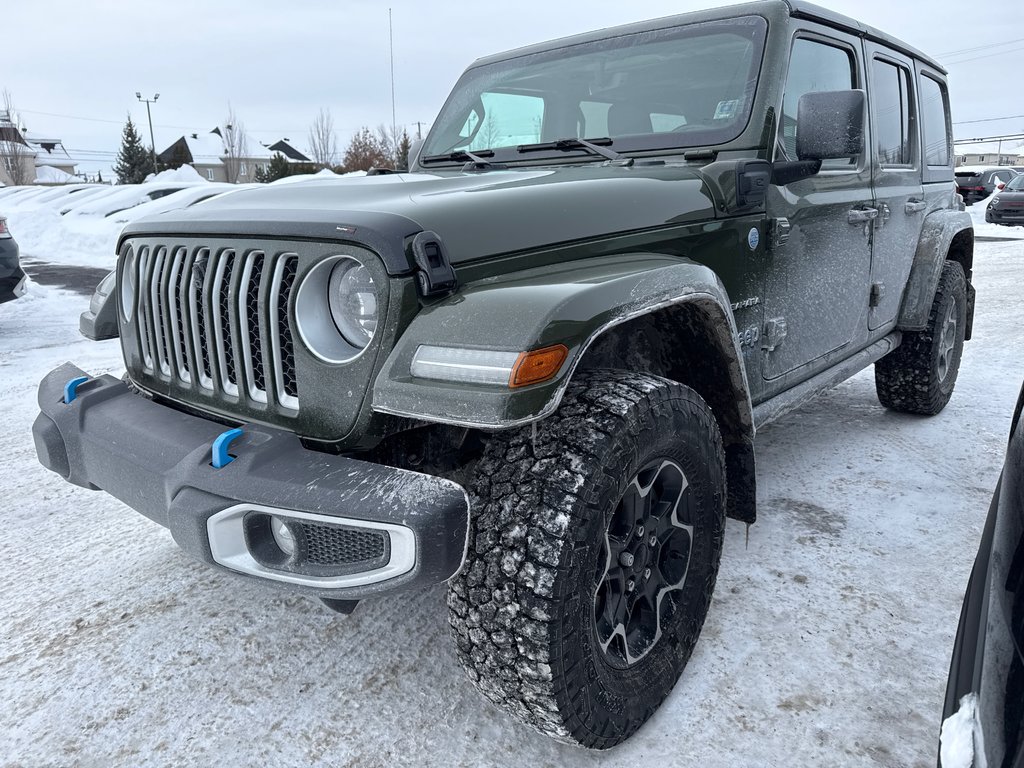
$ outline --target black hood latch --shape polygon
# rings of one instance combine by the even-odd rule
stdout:
[[[413,238],[412,245],[413,256],[418,269],[416,277],[421,296],[428,297],[454,292],[458,286],[458,279],[448,257],[441,238],[433,231],[422,231]]]

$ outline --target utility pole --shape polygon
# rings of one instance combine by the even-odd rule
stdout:
[[[416,121],[417,129],[417,140],[422,140],[422,130],[421,132],[422,121]]]
[[[388,7],[389,27],[390,72],[391,76],[391,91],[392,113],[392,139],[394,143],[394,152],[397,160],[397,150],[398,146],[397,127],[395,99],[394,62],[393,35],[392,16],[392,8]]]
[[[136,96],[139,101],[146,103],[149,126],[151,138],[151,150],[153,163],[154,173],[158,171],[155,149],[155,142],[150,108],[150,104],[154,102],[158,99],[160,94],[156,93],[151,99],[143,99],[141,96],[141,92],[136,92]]]

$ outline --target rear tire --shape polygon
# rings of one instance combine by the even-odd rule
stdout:
[[[625,740],[653,714],[680,676],[694,648],[709,607],[721,553],[725,518],[725,464],[719,427],[708,405],[690,388],[654,376],[611,371],[578,372],[556,414],[532,428],[494,435],[478,466],[472,493],[473,517],[466,565],[449,587],[450,624],[462,665],[485,696],[524,722],[563,741],[595,749],[607,749]]]
[[[904,332],[901,346],[875,363],[876,392],[882,405],[896,411],[925,415],[937,415],[948,402],[955,386],[962,355],[967,314],[966,282],[961,264],[951,261],[945,261],[933,301],[926,330],[916,332]]]

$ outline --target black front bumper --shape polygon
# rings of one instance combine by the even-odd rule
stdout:
[[[211,445],[228,427],[154,402],[132,391],[125,383],[108,375],[85,381],[65,403],[67,382],[87,375],[68,362],[46,376],[39,386],[40,413],[32,429],[40,462],[76,485],[104,490],[171,531],[173,538],[187,553],[202,561],[308,595],[351,601],[410,586],[443,582],[455,574],[463,563],[468,531],[469,499],[461,486],[445,479],[306,449],[295,434],[260,425],[243,425],[243,434],[229,445],[234,460],[217,470],[211,463]],[[278,567],[262,556],[247,524],[254,516],[270,516],[327,529],[387,533],[385,562],[376,561],[372,570],[354,572],[292,563]]]

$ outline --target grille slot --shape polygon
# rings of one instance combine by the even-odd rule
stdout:
[[[298,411],[299,403],[289,302],[298,270],[298,256],[292,252],[269,256],[259,249],[240,254],[229,248],[163,246],[141,247],[138,260],[139,289],[136,293],[139,344],[144,372],[164,381],[209,394],[245,398],[256,403],[276,405],[287,411]]]
[[[301,526],[306,545],[305,560],[308,564],[327,566],[362,564],[371,564],[384,559],[387,549],[387,533],[347,528],[303,522]]]

